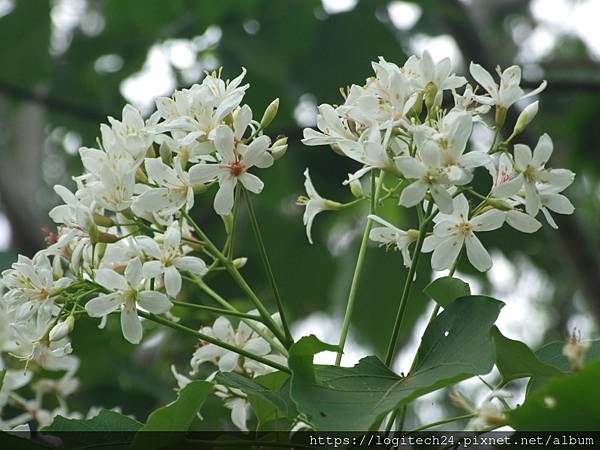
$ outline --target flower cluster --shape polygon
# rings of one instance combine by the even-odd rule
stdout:
[[[224,263],[213,253],[207,252],[207,242],[194,233],[189,213],[198,195],[214,192],[214,209],[226,224],[231,223],[232,209],[241,188],[256,194],[263,190],[263,182],[252,172],[272,165],[288,149],[285,137],[274,142],[263,132],[277,114],[278,99],[268,106],[260,121],[254,119],[250,107],[241,103],[249,84],[243,84],[245,69],[236,79],[224,81],[219,73],[208,74],[201,83],[156,100],[156,112],[146,119],[131,105],[125,105],[120,121],[111,117],[101,127],[97,148],[82,147],[79,152],[85,173],[74,178],[75,191],[59,185],[54,188],[63,202],[48,213],[59,229],[56,233],[48,232],[48,247],[30,258],[21,255],[11,268],[2,273],[0,307],[0,351],[15,356],[7,363],[14,366],[25,363],[26,371],[11,368],[3,388],[1,407],[8,401],[29,412],[34,406],[12,392],[33,382],[28,368],[36,365],[48,370],[66,371],[61,387],[52,387],[43,380],[34,381],[40,390],[36,408],[41,411],[43,393],[53,391],[62,399],[73,391],[77,383],[73,376],[80,362],[71,353],[70,334],[78,317],[85,314],[100,319],[101,329],[111,314],[119,314],[124,339],[136,345],[143,337],[142,317],[165,317],[174,324],[178,319],[169,312],[181,291],[184,278],[196,282],[219,264],[235,269],[233,260]],[[254,337],[253,332],[247,332],[248,345],[261,355],[270,354],[270,345]],[[16,420],[5,420],[2,425],[9,428],[29,421],[31,413]],[[236,365],[231,357],[223,354],[219,365],[223,371],[226,362]],[[40,424],[46,424],[39,411],[35,415]],[[251,368],[254,374],[264,370],[257,365]],[[214,333],[228,342],[230,337]],[[59,413],[69,415],[63,407]],[[199,350],[194,358],[199,363]],[[204,261],[211,257],[211,266]]]
[[[436,224],[416,251],[433,252],[432,267],[436,270],[451,269],[464,246],[470,263],[480,271],[487,271],[492,264],[489,254],[477,237],[477,233],[498,229],[505,223],[522,232],[531,233],[542,227],[537,218],[540,210],[553,228],[557,226],[550,213],[571,214],[575,208],[562,193],[575,179],[570,170],[547,168],[554,145],[547,133],[541,136],[533,151],[527,145],[511,143],[533,119],[538,110],[538,101],[524,107],[509,137],[500,140],[509,107],[542,91],[546,83],[526,95],[520,86],[521,70],[517,65],[498,73],[499,81],[479,65],[471,63],[470,72],[485,92],[468,84],[466,79],[452,73],[449,58],[435,63],[427,51],[421,58],[412,55],[402,67],[381,59],[373,64],[374,75],[362,86],[353,85],[343,92],[345,101],[339,106],[320,104],[317,124],[318,130],[305,129],[303,143],[310,146],[329,145],[338,153],[360,163],[361,167],[344,181],[358,198],[368,198],[356,184],[368,172],[377,173],[377,188],[369,194],[374,205],[386,198],[395,197],[403,208],[417,208],[422,230],[432,221]],[[419,230],[403,230],[376,216],[373,210],[370,219],[382,225],[371,230],[370,239],[383,245],[401,250],[407,267],[411,261],[409,246],[418,241]],[[311,243],[311,227],[315,216],[322,211],[340,209],[348,205],[323,198],[315,190],[307,170],[305,174],[308,197],[301,197],[298,203],[306,206],[304,220]],[[487,150],[473,150],[469,144],[475,125],[490,128],[494,138]],[[476,168],[488,171],[492,180],[490,191],[478,193],[473,186]],[[494,120],[486,122],[486,113],[495,110]]]

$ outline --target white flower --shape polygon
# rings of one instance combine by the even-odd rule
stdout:
[[[501,211],[493,209],[469,219],[469,205],[467,200],[462,194],[454,198],[454,210],[452,215],[440,214],[434,218],[435,223],[433,234],[425,239],[422,252],[433,252],[431,263],[434,270],[442,270],[450,268],[458,256],[463,246],[466,245],[468,259],[475,268],[483,272],[491,269],[492,263],[490,255],[476,236],[474,232],[489,231],[500,228],[504,221],[504,215]]]
[[[339,116],[335,109],[331,105],[323,104],[318,107],[319,113],[317,117],[317,126],[321,132],[308,128],[304,129],[302,143],[311,146],[340,144],[346,141],[351,142],[357,140],[357,136],[352,133],[345,122]]]
[[[141,158],[152,143],[154,132],[152,128],[147,127],[139,111],[128,103],[123,109],[122,114],[122,122],[108,116],[109,122],[116,137],[127,151],[136,159]]]
[[[409,245],[417,239],[419,233],[415,230],[411,230],[405,231],[398,228],[381,218],[374,215],[369,215],[368,218],[384,226],[381,227],[375,227],[370,232],[369,237],[372,241],[379,242],[383,246],[389,247],[393,246],[402,253],[404,265],[409,268],[411,261],[409,250]]]
[[[506,197],[517,194],[524,186],[526,211],[530,215],[535,217],[541,207],[541,201],[538,186],[539,182],[558,187],[567,186],[574,180],[574,173],[565,169],[548,169],[544,167],[553,152],[553,145],[549,136],[545,133],[540,138],[533,152],[527,145],[519,144],[514,146],[515,158],[515,164],[514,168],[517,175],[509,178],[495,187],[495,196]],[[507,173],[502,173],[505,178]]]
[[[478,408],[473,411],[476,415],[468,423],[465,428],[466,431],[485,431],[491,427],[506,424],[507,418],[502,408],[498,403],[493,401],[495,399],[504,399],[509,398],[513,395],[505,391],[497,390],[491,392],[482,402]]]
[[[400,156],[395,159],[397,165],[400,170],[406,179],[415,179],[417,180],[403,189],[400,198],[399,203],[406,207],[411,207],[416,205],[423,200],[427,192],[430,191],[434,201],[440,210],[445,213],[451,213],[453,205],[452,198],[446,188],[451,183],[443,170],[441,155],[435,142],[429,140],[424,143],[418,153],[419,159],[408,156]]]
[[[250,145],[246,146],[242,144],[235,145],[234,134],[230,127],[219,125],[214,132],[214,143],[222,162],[211,164],[198,164],[192,167],[189,172],[189,176],[191,184],[202,184],[218,178],[219,188],[214,200],[215,211],[220,215],[226,215],[231,212],[234,202],[234,192],[238,179],[249,192],[260,193],[263,188],[263,182],[256,176],[247,172],[253,166],[265,168],[273,164],[273,158],[267,150],[270,144],[270,139],[266,136],[261,136],[252,141]]]
[[[179,270],[184,270],[200,276],[204,275],[207,269],[204,261],[197,257],[182,255],[181,244],[181,235],[178,222],[173,222],[168,228],[164,234],[162,247],[153,239],[146,236],[140,237],[136,240],[141,249],[148,255],[156,259],[143,263],[143,274],[144,278],[149,279],[154,278],[160,275],[164,276],[164,284],[167,294],[172,297],[176,297],[181,290],[182,280]]]
[[[424,90],[431,84],[435,86],[437,90],[435,104],[438,105],[441,103],[442,93],[445,90],[458,88],[466,83],[466,79],[461,76],[457,76],[451,73],[452,65],[449,58],[445,58],[436,63],[432,59],[431,55],[428,51],[424,51],[421,59],[414,55],[408,58],[403,68],[405,72],[411,77],[413,82],[419,89]]]
[[[226,372],[235,371],[248,374],[258,375],[270,372],[271,368],[263,364],[251,361],[247,358],[242,358],[239,354],[209,343],[205,343],[195,351],[190,362],[192,369],[191,374],[196,374],[199,366],[205,362],[211,362],[219,367],[219,371]],[[214,323],[212,327],[204,327],[201,332],[254,354],[261,356],[269,355],[271,348],[268,342],[258,335],[244,322],[240,322],[235,332],[230,321],[224,317],[219,317]],[[277,359],[275,355],[270,355],[271,359]]]
[[[161,293],[145,289],[142,282],[142,265],[138,257],[128,263],[124,276],[110,269],[97,269],[94,274],[94,281],[109,291],[109,293],[100,295],[88,301],[84,306],[90,317],[104,317],[121,307],[121,326],[124,337],[130,342],[136,344],[140,342],[142,337],[142,325],[137,313],[137,305],[150,312],[159,314],[168,311],[172,305],[167,296]]]
[[[493,105],[502,108],[507,109],[516,102],[530,97],[536,95],[545,89],[547,84],[544,80],[539,87],[525,95],[523,90],[519,86],[521,79],[521,70],[519,66],[513,65],[504,70],[500,75],[500,85],[496,83],[490,73],[478,64],[471,62],[470,67],[470,72],[474,79],[487,91],[491,98],[483,96],[476,96],[477,101],[484,104]]]
[[[308,197],[300,196],[297,200],[297,204],[305,207],[305,211],[303,217],[303,224],[305,225],[307,237],[310,243],[313,244],[311,232],[313,221],[317,214],[323,211],[339,209],[342,205],[341,204],[324,198],[320,196],[314,187],[309,174],[309,169],[307,168],[304,172],[305,180],[304,184]]]
[[[169,167],[159,158],[146,158],[145,165],[149,179],[161,187],[146,190],[132,203],[132,209],[141,215],[145,213],[156,213],[163,216],[173,214],[185,206],[186,211],[190,210],[194,203],[194,192],[187,173],[182,167],[180,158],[176,157],[173,162],[174,168]]]

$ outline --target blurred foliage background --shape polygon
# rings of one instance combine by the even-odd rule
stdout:
[[[574,216],[560,218],[558,232],[546,226],[534,236],[519,235],[508,228],[484,235],[485,245],[494,249],[495,268],[487,274],[477,274],[466,264],[459,265],[459,273],[469,279],[475,292],[490,293],[507,302],[499,326],[505,334],[536,347],[552,339],[562,339],[576,327],[585,338],[596,337],[600,308],[600,162],[598,144],[600,137],[600,35],[593,19],[600,16],[600,6],[596,0],[426,0],[413,2],[374,0],[201,0],[0,0],[0,268],[7,268],[19,252],[30,255],[43,246],[42,226],[53,227],[45,213],[59,201],[51,188],[56,183],[72,185],[70,177],[79,173],[78,146],[94,146],[100,123],[109,115],[119,117],[123,105],[129,101],[150,115],[154,97],[191,85],[202,78],[204,71],[224,66],[224,77],[234,78],[246,66],[251,87],[244,100],[259,114],[275,96],[281,99],[279,114],[270,131],[290,136],[289,153],[272,169],[261,174],[267,188],[255,203],[282,295],[297,335],[312,332],[333,343],[337,338],[365,214],[357,210],[319,215],[314,227],[315,245],[308,244],[295,198],[303,192],[303,171],[308,166],[318,190],[330,198],[347,201],[351,195],[340,183],[355,166],[325,148],[305,148],[299,143],[303,127],[315,125],[316,104],[338,102],[340,87],[362,82],[371,72],[370,62],[381,56],[401,65],[410,53],[430,50],[435,59],[452,56],[456,71],[464,75],[471,59],[490,69],[515,63],[524,65],[525,86],[536,86],[543,77],[550,84],[541,96],[541,112],[520,141],[534,144],[541,132],[549,132],[554,139],[556,164],[577,171],[577,180],[568,192],[577,209]],[[81,389],[73,399],[74,409],[86,410],[90,405],[117,406],[143,420],[151,409],[174,398],[171,362],[186,373],[194,342],[161,330],[148,334],[145,343],[136,349],[122,339],[116,320],[105,331],[96,330],[96,322],[88,319],[74,331],[73,347],[81,359]],[[389,338],[405,272],[399,254],[370,247],[351,329],[348,363],[367,353],[382,354]],[[408,324],[421,331],[432,307],[420,291],[433,277],[424,257],[410,304],[397,369],[407,371],[417,339]],[[244,272],[266,299],[270,294],[244,211],[238,224],[237,253],[251,258]],[[221,226],[209,199],[201,198],[194,212],[216,237]],[[449,407],[444,394],[423,399],[413,412],[422,417]],[[223,426],[227,413],[214,398],[200,427]],[[400,226],[408,226],[412,219],[392,205],[380,213]],[[224,295],[234,298],[240,294],[224,276],[211,281]],[[195,327],[212,323],[215,317],[193,314],[182,319]],[[484,145],[490,136],[482,126],[473,145]]]

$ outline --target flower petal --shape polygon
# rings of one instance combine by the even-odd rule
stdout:
[[[90,300],[86,303],[85,308],[87,312],[90,317],[101,317],[106,315],[116,310],[120,306],[122,302],[121,296],[118,292],[106,295],[101,295]]]
[[[181,290],[182,280],[181,276],[177,268],[173,266],[165,267],[164,276],[164,282],[166,291],[168,295],[172,297],[176,297]]]
[[[159,292],[146,290],[139,293],[138,296],[138,304],[143,308],[150,312],[157,314],[161,314],[167,312],[172,307],[172,303],[169,300],[167,296]]]
[[[134,305],[126,305],[121,312],[121,326],[123,335],[130,343],[137,344],[141,341],[143,332],[141,322],[138,316]]]
[[[123,290],[127,289],[128,285],[127,280],[121,275],[114,271],[110,269],[97,269],[94,273],[94,281],[102,286],[107,289],[112,290]]]
[[[479,271],[484,272],[490,269],[492,265],[492,261],[490,255],[480,241],[475,235],[471,235],[466,237],[465,241],[466,241],[467,256],[472,265]]]

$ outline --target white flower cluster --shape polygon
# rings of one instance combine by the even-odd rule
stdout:
[[[141,341],[143,333],[140,314],[167,315],[182,288],[182,277],[201,278],[210,269],[200,254],[206,248],[192,232],[187,214],[193,206],[197,194],[209,192],[215,184],[214,209],[228,224],[238,183],[250,192],[260,193],[264,184],[251,170],[268,167],[287,150],[287,140],[283,137],[274,142],[262,133],[277,114],[278,99],[269,105],[260,121],[254,120],[250,106],[241,104],[249,84],[242,84],[245,71],[231,81],[223,81],[219,73],[208,74],[201,83],[156,100],[157,111],[146,121],[137,109],[129,105],[124,107],[121,120],[108,117],[109,125],[102,124],[97,148],[81,148],[79,152],[85,171],[74,179],[77,189],[73,192],[62,185],[54,188],[64,203],[51,210],[49,215],[59,228],[57,234],[48,231],[48,247],[31,258],[20,256],[10,269],[3,272],[0,281],[0,351],[13,355],[12,365],[37,365],[48,370],[64,370],[71,377],[77,368],[79,359],[71,355],[69,337],[77,317],[84,314],[100,318],[102,328],[111,313],[119,313],[123,337],[135,345]],[[3,384],[3,399],[17,399],[11,392],[29,383],[32,374],[26,370],[26,376]],[[15,378],[11,368],[7,380]]]
[[[236,331],[228,319],[221,316],[214,323],[212,327],[205,327],[200,330],[206,335],[218,338],[219,340],[286,366],[287,359],[275,351],[265,337],[273,342],[274,337],[265,326],[255,324],[250,321],[240,321]],[[219,369],[212,373],[205,379],[212,382],[218,372],[235,372],[251,378],[273,372],[272,368],[256,361],[242,357],[238,354],[213,344],[201,341],[193,355],[190,362],[191,367],[190,376],[197,375],[201,366],[205,363],[211,363]],[[247,424],[250,407],[246,394],[240,390],[222,385],[215,384],[215,394],[223,400],[225,407],[231,410],[231,419],[234,425],[242,431],[248,431]],[[177,381],[179,388],[183,388],[192,380],[176,371],[175,367],[171,366],[172,371]],[[277,313],[272,316],[276,323],[281,324],[279,314]]]
[[[574,173],[565,169],[553,169],[546,167],[554,148],[550,136],[543,134],[533,152],[527,145],[510,143],[531,122],[538,110],[538,102],[532,103],[522,111],[509,137],[499,141],[509,106],[543,91],[546,82],[527,95],[520,87],[521,69],[513,65],[501,73],[498,69],[499,81],[479,65],[471,63],[471,74],[484,90],[467,84],[467,80],[452,73],[449,58],[435,63],[427,51],[421,58],[411,55],[402,68],[381,58],[373,64],[374,73],[363,86],[353,85],[344,92],[344,103],[338,106],[320,104],[317,124],[318,130],[305,129],[303,143],[312,146],[329,145],[338,153],[360,163],[362,167],[345,181],[357,198],[366,198],[357,182],[366,173],[377,170],[380,187],[368,195],[377,197],[380,190],[388,197],[397,197],[399,205],[406,208],[416,207],[420,216],[435,223],[433,230],[424,240],[423,252],[433,252],[432,268],[439,271],[452,267],[464,245],[469,260],[479,271],[486,271],[492,266],[491,258],[475,234],[498,229],[505,222],[517,230],[528,233],[536,232],[542,225],[536,218],[540,209],[551,226],[557,227],[550,213],[571,214],[575,208],[562,193],[574,180]],[[371,239],[386,246],[393,246],[403,253],[405,265],[410,265],[409,245],[418,240],[418,230],[402,230],[375,215],[369,217],[383,226],[371,230]],[[311,227],[315,216],[322,211],[340,209],[355,202],[343,204],[322,198],[315,189],[307,171],[305,184],[308,196],[300,198],[298,203],[306,206],[304,220],[311,243]],[[487,151],[468,150],[474,125],[487,126],[485,115],[494,107],[493,133],[495,138]],[[484,195],[473,188],[474,170],[479,167],[486,168],[493,180],[491,189]],[[392,189],[385,184],[393,179],[397,183]]]

